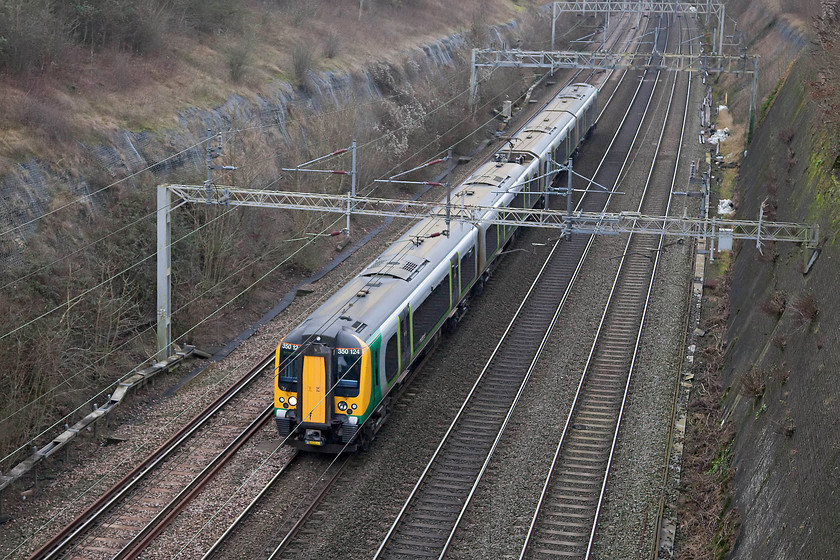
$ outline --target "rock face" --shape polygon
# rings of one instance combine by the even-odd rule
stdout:
[[[723,384],[728,390],[724,402],[725,417],[737,430],[733,450],[735,496],[732,505],[739,509],[743,523],[731,558],[837,558],[837,531],[840,526],[840,438],[838,423],[840,371],[840,347],[838,343],[840,304],[837,297],[837,268],[840,256],[835,240],[837,234],[836,203],[825,194],[834,180],[832,169],[837,156],[837,142],[824,122],[827,114],[810,89],[825,59],[803,48],[776,93],[740,167],[738,213],[741,218],[757,217],[762,201],[777,221],[819,223],[823,242],[821,255],[807,275],[802,273],[806,249],[789,243],[765,244],[762,256],[751,242],[742,243],[732,266],[731,311]],[[798,42],[799,34],[791,33],[781,37]]]

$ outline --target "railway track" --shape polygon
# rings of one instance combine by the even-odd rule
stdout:
[[[82,513],[32,555],[31,559],[70,558],[136,558],[148,545],[233,456],[239,448],[269,422],[273,408],[261,405],[265,382],[265,369],[272,359],[266,359],[238,381],[107,491]],[[220,412],[229,410],[234,412],[220,421]]]
[[[306,525],[310,519],[318,514],[317,509],[323,499],[338,480],[351,459],[349,455],[344,454],[332,462],[319,480],[318,488],[314,490],[314,495],[299,517],[290,524],[283,537],[267,557],[267,560],[273,560],[277,558],[296,558],[303,557],[307,551],[299,545],[309,541],[311,536],[320,528]]]
[[[628,395],[663,241],[662,237],[630,235],[625,246],[613,286],[552,463],[547,475],[520,558],[590,557],[626,402]],[[674,157],[659,159],[666,126],[678,120],[666,118],[656,148],[639,211],[658,214],[668,212],[679,167],[679,150]],[[680,126],[680,145],[684,136],[690,90],[690,82],[683,85],[685,98]],[[669,117],[677,88],[676,78],[673,83],[668,106]],[[661,176],[653,180],[655,170]]]
[[[376,553],[376,558],[443,557],[449,547],[459,523],[476,489],[561,310],[569,289],[582,264],[591,243],[591,237],[578,235],[566,243],[556,244],[538,277],[491,357]],[[657,80],[645,80],[639,83],[632,102],[594,178],[600,184],[614,184],[627,163],[629,147],[634,143],[649,104]],[[608,195],[584,197],[578,207],[588,211],[601,211],[611,199]]]
[[[310,519],[311,514],[318,511],[317,505],[340,473],[340,472],[330,466],[329,472],[335,470],[335,474],[330,474],[325,471],[324,477],[329,479],[321,482],[323,489],[314,496],[307,496],[308,504],[300,507],[303,511],[299,519],[295,521],[293,530],[282,528],[278,534],[284,535],[274,550],[270,553],[269,558],[293,556],[305,553],[312,542],[312,536],[317,537],[316,533],[322,530],[322,525],[317,518]],[[242,537],[228,538],[230,533],[236,532],[236,528],[231,526],[225,534],[203,558],[208,558],[221,555],[230,550],[229,546],[221,541],[227,539],[232,542]],[[399,408],[404,399],[400,396],[396,407]],[[272,548],[266,548],[267,555]],[[410,391],[411,386],[405,386]],[[275,538],[268,541],[278,540]],[[242,517],[248,515],[243,513]]]

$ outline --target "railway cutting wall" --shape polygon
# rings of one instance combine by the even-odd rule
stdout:
[[[820,224],[822,252],[811,271],[803,275],[805,249],[792,244],[765,244],[761,253],[751,241],[737,245],[729,269],[730,280],[728,328],[721,379],[723,390],[721,427],[730,423],[736,433],[731,445],[723,445],[716,456],[717,468],[730,463],[734,469],[731,500],[724,509],[737,508],[740,524],[729,558],[836,558],[836,536],[840,523],[840,439],[838,417],[840,303],[836,297],[838,261],[838,167],[836,55],[830,28],[836,29],[836,17],[826,4],[804,3],[787,11],[769,2],[733,2],[730,10],[753,38],[751,49],[762,55],[759,112],[760,122],[740,164],[735,193],[738,218],[755,219],[763,203],[767,219]],[[730,102],[743,117],[744,90],[739,91],[724,79],[716,87],[721,97],[729,91]]]

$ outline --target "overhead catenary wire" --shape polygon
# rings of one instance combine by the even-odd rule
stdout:
[[[125,269],[115,274],[96,285],[53,308],[44,312],[36,317],[12,330],[0,335],[0,340],[20,331],[30,325],[62,308],[67,307],[78,301],[84,296],[100,287],[107,284],[111,281],[151,259],[153,254],[144,258]],[[413,123],[419,122],[428,116],[441,109],[469,91],[470,90],[463,90],[431,111],[426,113],[423,117],[416,119],[410,123],[406,123],[395,129],[361,145],[359,149],[366,147],[391,136],[396,132]],[[365,193],[368,195],[379,186],[373,183]],[[457,124],[445,132],[448,133],[468,119],[464,118]],[[434,142],[429,142],[411,156],[412,157],[432,144]],[[389,173],[410,159],[410,157],[405,159],[389,171]],[[491,118],[475,131],[477,131],[496,118]],[[326,157],[334,156],[344,152],[338,151]],[[511,85],[505,91],[515,86]],[[499,93],[494,99],[503,94]],[[69,206],[69,204],[62,207],[63,208]],[[110,185],[113,186],[119,182]]]
[[[435,142],[429,142],[420,149],[404,159],[404,160],[393,166],[387,173],[390,173],[397,169],[412,158],[413,157],[414,157],[419,153],[430,145],[434,143]],[[474,131],[469,134],[464,138],[469,137],[481,130],[491,122],[495,121],[495,117],[489,119],[473,130]],[[29,443],[30,443],[38,438],[43,436],[49,429],[52,429],[59,425],[62,421],[66,420],[69,415],[67,415],[59,421],[49,428],[34,438],[31,439]],[[512,89],[515,85],[511,85],[503,91],[498,94],[491,99],[484,103],[482,106],[487,106],[500,96],[504,94],[510,89]],[[253,283],[240,293],[235,296],[234,296],[233,300],[230,301],[223,305],[226,307],[233,301],[238,298],[246,291],[251,288],[258,283],[258,281]],[[383,135],[379,137],[379,139],[375,139],[365,144],[366,146],[372,144],[380,139],[390,137],[392,135],[393,131],[391,131],[391,132],[383,134]],[[459,96],[464,94],[465,92],[466,91],[462,91],[461,93],[457,95],[453,98],[446,102],[438,106],[435,110],[438,110],[447,105]],[[194,329],[201,324],[202,324],[207,321],[219,311],[217,309],[217,311],[211,314],[210,316],[206,317],[196,325],[188,332],[190,332]],[[0,462],[4,461],[14,454],[26,447],[26,444],[25,444],[1,460],[0,461]],[[469,120],[469,116],[468,118],[463,119],[457,123],[446,132],[448,132],[452,130],[467,120]],[[269,274],[281,266],[286,262],[284,260],[284,262],[279,265],[278,265],[271,271],[259,279],[261,280],[267,276]],[[380,185],[372,184],[371,184],[368,192],[371,192],[376,189]],[[93,401],[95,397],[89,400],[74,411],[75,412],[82,408],[85,404],[88,404]],[[186,235],[180,239],[172,243],[176,243],[181,240],[195,232],[191,232],[190,234]],[[80,372],[78,372],[73,376],[71,377],[75,377],[81,373],[82,373],[88,369],[89,368],[86,368]],[[107,392],[107,388],[106,388],[97,395],[97,396],[101,396],[106,390]],[[4,419],[4,421],[8,419],[10,416],[14,416],[18,413],[14,413],[8,417]],[[148,258],[136,264],[140,264],[144,261],[152,257],[148,257]],[[4,338],[2,337],[7,336],[11,333],[7,333],[7,335],[6,335],[0,336],[0,338]],[[137,266],[135,265],[134,265],[125,270],[129,270],[134,267],[133,266]],[[149,329],[145,329],[147,330],[143,332],[147,332],[152,329],[151,328]],[[107,386],[110,388],[114,384],[111,384]],[[224,215],[233,210],[230,210],[224,214],[222,215]],[[337,218],[336,222],[341,219],[342,218]],[[90,291],[97,288],[95,287],[90,290],[87,291]],[[33,403],[31,403],[25,406],[29,406]],[[210,225],[208,224],[213,222],[212,221],[207,224],[204,225]],[[198,228],[198,229],[194,231],[197,231],[202,228]],[[315,240],[314,239],[309,241],[311,242]],[[180,339],[180,338],[185,335],[180,335],[182,336],[178,338]],[[408,124],[404,125],[402,126],[408,126]],[[138,368],[135,368],[135,369],[131,371],[134,371]],[[298,250],[302,250],[302,247],[299,249]],[[79,297],[84,294],[84,293],[79,296],[76,297]],[[140,337],[140,334],[136,335]],[[303,246],[310,244],[308,243]],[[179,308],[179,310],[184,308],[182,307],[183,308]],[[329,229],[329,227],[324,230]],[[423,120],[421,119],[416,119],[419,120]],[[407,226],[405,227],[409,227],[411,226]],[[219,218],[218,216],[216,219]],[[520,98],[522,97],[521,95]],[[125,272],[124,270],[123,273]],[[183,333],[186,334],[188,333]]]
[[[69,418],[73,414],[90,404],[97,398],[101,397],[112,387],[117,383],[135,373],[142,366],[138,365],[105,388],[59,420],[1,459],[0,464],[24,449]],[[96,364],[105,360],[109,356],[105,355],[95,362],[63,380],[55,387],[31,401],[13,413],[0,420],[0,424],[5,422],[44,398],[79,375],[87,371]],[[280,262],[260,279],[261,280],[285,264],[305,247],[315,240],[310,238],[308,241]],[[155,327],[149,327],[121,345],[116,351],[126,346],[146,332],[152,331]],[[181,306],[175,311],[181,311],[201,297],[197,297]],[[193,329],[208,321],[214,314],[205,317],[195,325]],[[203,292],[202,297],[213,290],[211,288]],[[244,291],[235,296],[234,300],[242,295]],[[234,301],[232,300],[224,304],[225,307]],[[331,227],[334,223],[327,226],[324,231]],[[252,283],[245,291],[253,287]],[[191,330],[183,334],[179,339],[187,334]],[[256,258],[251,264],[257,262]]]
[[[394,130],[396,131],[392,131],[383,135],[379,138],[373,140],[364,145],[367,146],[379,141],[386,139],[394,134],[394,132],[401,130],[399,129]],[[264,275],[261,279],[256,282],[255,282],[246,288],[241,292],[235,296],[233,296],[235,297],[224,305],[228,305],[234,301],[238,298],[245,292],[253,287],[258,282],[264,278],[266,277]],[[491,118],[478,129],[470,134],[468,137],[475,133],[489,123],[495,120],[495,118]],[[214,313],[209,316],[203,319],[202,321],[206,321],[210,319],[215,313]],[[432,142],[428,143],[423,147],[425,148],[432,144]],[[372,192],[376,187],[377,186],[372,186],[371,190],[368,192]],[[437,110],[438,110],[442,107],[448,104],[448,101],[447,103],[436,109]],[[457,123],[459,124],[463,123],[465,119]],[[225,281],[229,279],[232,275],[230,276],[222,281]],[[450,131],[454,129],[456,127],[453,127],[449,129]],[[464,95],[462,94],[467,92],[465,91],[458,95]],[[413,123],[410,123],[403,126],[408,126]],[[420,120],[422,119],[417,119],[416,121],[412,121],[415,122]],[[407,158],[407,159],[403,161],[406,161],[411,158]],[[179,308],[179,311],[184,308],[182,307],[183,308]],[[304,245],[304,246],[308,245],[308,243]],[[275,126],[277,125],[273,125],[271,126]],[[96,192],[100,192],[102,191],[98,191]],[[450,102],[452,101],[451,99]],[[56,209],[59,210],[61,209]],[[196,300],[191,300],[194,301]]]
[[[95,365],[105,360],[110,353],[104,356],[103,356],[93,364],[86,367],[72,375],[67,377],[55,387],[31,401],[13,413],[0,420],[0,423],[7,421],[29,407],[50,395],[56,390],[81,374],[88,370]],[[48,431],[54,428],[59,425],[66,420],[70,415],[75,413],[79,411],[82,407],[91,403],[95,398],[100,397],[114,384],[109,384],[106,389],[105,389],[78,407],[69,414],[65,416],[54,424],[36,436],[30,439],[30,441],[18,448],[2,459],[0,459],[0,463],[23,449],[34,441],[43,436]],[[429,142],[416,152],[407,157],[402,161],[393,166],[388,172],[388,173],[392,172],[397,169],[413,157],[418,153],[426,148],[434,142]],[[467,137],[471,136],[476,133],[495,119],[490,119],[484,123],[467,136]],[[153,329],[149,328],[136,335],[129,341],[123,344],[120,348],[127,345],[129,342],[134,340],[146,332],[147,332]],[[493,100],[502,95],[508,90],[515,86],[509,86],[506,90],[502,92],[484,104],[484,106],[489,105]],[[452,127],[446,132],[448,132],[452,130],[467,120],[469,118],[465,118],[460,121]],[[86,292],[77,296],[78,297],[73,299],[70,301],[77,301],[78,298],[91,291],[95,289],[100,286],[95,286],[97,287],[92,288]],[[192,330],[199,325],[204,323],[207,319],[206,317],[191,329]],[[372,183],[371,188],[368,192],[372,192],[378,185]],[[61,306],[51,311],[53,312],[58,309],[67,305],[66,303]],[[138,265],[152,257],[148,257],[139,263],[135,263]],[[134,369],[127,375],[129,375],[136,371],[139,367]],[[7,336],[12,333],[8,333],[5,335],[0,336],[0,338]],[[15,330],[20,330],[20,328],[24,328],[26,325],[25,325]],[[382,137],[386,137],[389,135],[386,134]],[[212,221],[204,225],[209,225]],[[173,244],[177,242],[181,240],[176,240]],[[119,275],[119,274],[111,278],[112,279]],[[241,294],[235,296],[238,298]],[[27,325],[33,323],[30,321]],[[271,186],[270,182],[267,186]],[[42,314],[43,317],[47,314]],[[275,179],[272,183],[277,181]],[[220,218],[218,217],[213,220]]]
[[[189,151],[213,139],[206,139],[202,141],[182,150],[179,152],[128,176],[112,183],[92,193],[88,194],[40,216],[1,233],[0,238],[4,235],[26,226],[57,212],[89,198],[153,168],[153,167]],[[450,104],[469,91],[463,90],[454,96],[417,118],[383,134],[359,146],[357,149],[361,149],[391,137],[396,133],[408,126],[421,122],[426,118]],[[41,270],[53,265],[86,248],[94,245],[115,234],[115,233],[104,236],[98,240],[78,249],[71,253],[53,261],[38,270]],[[0,289],[4,289],[25,278],[31,277],[37,271],[9,282]],[[96,286],[87,292],[83,292],[83,295],[114,279],[124,272],[120,272]],[[17,329],[0,336],[1,339],[16,331],[29,325],[32,321],[30,321]],[[250,129],[245,128],[228,131],[223,134],[232,134]],[[345,152],[340,150],[319,159],[340,155]],[[44,317],[52,313],[54,309],[45,313],[33,320],[34,321]],[[278,126],[273,122],[271,125],[262,125],[254,128],[262,128],[270,126]],[[156,212],[146,214],[145,218],[155,216]],[[128,226],[125,226],[116,231],[123,231]],[[132,223],[136,224],[144,218],[141,218]],[[464,122],[467,119],[463,119],[459,124]],[[455,128],[448,129],[447,133]],[[431,144],[424,145],[423,149]],[[142,261],[134,264],[140,264],[144,261]],[[67,306],[66,302],[63,306]]]
[[[14,454],[18,452],[24,448],[29,444],[41,437],[48,431],[51,429],[53,429],[67,419],[71,415],[69,414],[65,416],[65,417],[58,421],[49,428],[45,430],[40,434],[31,439],[30,441],[23,445],[3,459],[0,462],[4,461]],[[406,162],[426,148],[435,142],[429,142],[417,151],[407,157],[402,161],[393,166],[386,174],[392,172],[402,166]],[[109,384],[107,388],[103,390],[97,395],[81,405],[75,410],[71,414],[76,412],[86,405],[91,403],[96,397],[100,397],[114,384]],[[465,138],[469,137],[481,130],[489,124],[495,120],[495,117],[489,119],[476,128],[468,135]],[[511,85],[503,91],[498,94],[491,99],[484,103],[482,106],[487,106],[500,96],[505,94],[508,90],[514,88],[514,85]],[[58,385],[58,387],[64,384],[71,379],[76,377],[83,372],[88,370],[92,365],[78,372]],[[190,330],[190,332],[208,320],[216,314],[214,313],[209,316],[203,319],[196,325]],[[39,397],[34,401],[26,405],[22,408],[26,408],[35,402],[36,402],[55,390],[55,388],[47,393]],[[469,120],[469,116],[468,118],[463,119],[450,128],[447,132],[452,130],[467,120]],[[376,189],[379,185],[372,183],[368,192],[371,192]],[[133,340],[140,336],[144,333],[153,329],[149,328],[132,338]],[[21,411],[18,411],[3,419],[3,422],[7,420],[11,417],[16,415]],[[249,286],[246,290],[256,285],[256,282]],[[239,298],[242,294],[241,293],[236,295],[234,299]],[[407,229],[411,225],[407,225],[403,230]],[[224,305],[225,307],[231,303],[230,301]],[[178,311],[179,311],[189,304],[185,304],[187,305],[181,307]],[[136,371],[139,368],[134,368],[132,372]],[[177,339],[179,340],[185,335],[182,335]],[[97,361],[104,361],[104,357]],[[388,137],[387,134],[382,136]],[[521,94],[519,98],[523,97]],[[277,181],[275,179],[272,183]],[[279,267],[280,265],[274,269],[272,271]],[[444,152],[448,150],[448,147]],[[340,218],[335,221],[337,222]],[[368,145],[371,143],[369,141]],[[324,230],[329,229],[329,227]],[[193,301],[198,298],[195,298]],[[267,273],[270,274],[271,272]]]
[[[278,447],[259,465],[252,472],[240,486],[233,490],[228,498],[224,503],[220,504],[207,521],[196,533],[172,558],[176,558],[180,557],[191,543],[197,538],[199,534],[203,532],[233,498],[245,485],[247,481],[251,479],[280,448],[279,444]],[[333,461],[324,469],[324,473],[328,471],[338,459],[338,458],[343,451],[336,455]],[[494,120],[495,118],[490,119],[475,130],[468,136],[470,136]],[[370,192],[379,187],[375,184],[371,186]],[[300,508],[300,503],[295,509],[295,511]],[[286,437],[283,443],[292,435]],[[431,144],[429,142],[424,148]]]
[[[146,167],[109,184],[96,191],[77,198],[61,206],[0,233],[1,237],[33,224],[51,215],[71,207],[76,204],[84,202],[105,191],[154,168],[159,165],[201,146],[212,139],[208,138],[189,146]],[[151,212],[129,224],[122,227],[115,231],[76,249],[73,251],[42,266],[37,270],[11,280],[4,285],[0,286],[0,290],[5,289],[79,253],[85,249],[90,248],[120,232],[125,230],[147,218],[155,216],[157,212]],[[233,129],[223,132],[224,135],[234,135],[253,130],[272,128],[279,126],[278,122],[256,126]],[[371,105],[385,100],[397,98],[397,94],[390,96],[384,96],[361,103],[354,101],[354,105]],[[341,108],[331,112],[319,113],[319,117],[341,114],[347,109]],[[274,156],[266,156],[255,163],[263,162]],[[290,122],[298,122],[302,117],[297,117]],[[382,137],[386,137],[391,133],[384,133]]]
[[[207,142],[208,138],[190,146],[178,152],[144,168],[115,181],[93,192],[86,194],[45,213],[38,216],[4,231],[0,232],[0,238],[35,223],[46,217],[59,212],[74,205],[92,198],[97,195],[109,189],[152,169],[157,166],[190,151]]]
[[[481,126],[475,129],[471,134],[467,135],[467,137],[471,136],[476,133],[480,130],[490,122],[492,122],[496,118],[492,118],[487,121]],[[386,138],[392,135],[392,131],[381,136],[380,138]],[[369,192],[371,192],[378,186],[376,185],[372,185],[372,187]],[[446,102],[437,108],[436,110],[448,104],[449,102]],[[423,148],[424,149],[428,146],[432,144],[434,142],[431,142],[426,144]],[[371,144],[378,139],[375,140],[367,143],[366,145],[370,145]],[[496,96],[496,98],[505,93],[506,92],[502,92]],[[459,125],[456,124],[456,125],[449,129],[450,131]],[[399,167],[400,164],[391,169],[393,170]],[[459,124],[463,122],[468,119],[461,119],[463,120],[458,123]],[[410,157],[405,159],[404,162],[409,160],[411,156]],[[485,79],[489,79],[489,75],[485,78]],[[488,102],[483,105],[485,105],[489,104],[489,102]],[[506,89],[511,89],[512,86]],[[462,92],[460,95],[466,92]],[[459,96],[455,96],[456,98]],[[449,101],[451,102],[452,100]]]
[[[232,491],[229,497],[224,503],[220,504],[207,521],[199,530],[181,549],[177,551],[173,558],[178,558],[198,536],[218,515],[233,498],[238,493],[243,489],[248,480],[249,480],[263,467],[270,457],[274,455],[280,448],[279,444],[278,446],[268,458],[267,458],[251,472],[245,481]],[[330,464],[325,468],[325,472],[329,470],[338,459],[338,458],[343,451],[337,455]],[[472,134],[484,127],[495,119],[495,117],[480,125],[480,127],[471,133]],[[285,443],[293,434],[289,434],[282,443]],[[336,380],[335,385],[330,389],[333,390],[340,380]],[[320,332],[326,325],[315,330]],[[378,188],[378,185],[372,185],[372,189]],[[350,444],[346,443],[345,448]],[[296,510],[300,507],[299,503]],[[360,357],[357,362],[362,358]]]
[[[179,553],[175,556],[180,555],[180,551]],[[493,120],[492,118],[491,120]],[[276,450],[275,451],[276,453]]]

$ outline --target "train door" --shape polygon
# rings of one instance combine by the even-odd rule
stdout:
[[[399,335],[400,357],[400,371],[404,371],[409,365],[411,361],[411,344],[410,335],[409,308],[407,308],[399,314]]]
[[[551,187],[554,175],[553,174],[555,169],[554,158],[554,153],[553,149],[548,149],[545,156],[545,162],[543,174],[543,191],[544,191]]]
[[[306,350],[304,355],[299,393],[300,400],[299,407],[301,421],[308,427],[324,428],[330,424],[332,399],[330,392],[332,373],[332,354],[329,348],[319,344],[315,344]]]
[[[451,296],[450,303],[450,307],[456,306],[460,299],[461,290],[460,267],[460,262],[459,257],[457,254],[451,258],[450,289]]]
[[[559,163],[565,163],[568,158],[568,132],[564,135],[563,139],[558,148],[555,152],[555,160]]]
[[[461,258],[460,274],[461,280],[461,288],[463,292],[473,281],[476,275],[477,267],[475,247],[471,247]]]

